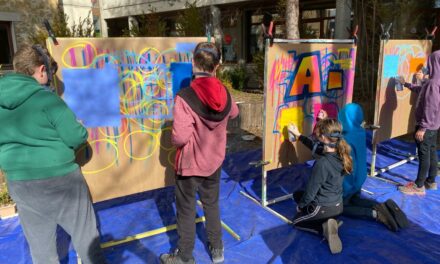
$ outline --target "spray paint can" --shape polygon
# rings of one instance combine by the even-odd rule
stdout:
[[[289,131],[288,133],[289,137],[289,141],[294,142],[296,141],[296,136],[292,133]]]

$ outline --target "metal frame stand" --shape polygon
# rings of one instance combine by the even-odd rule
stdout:
[[[256,198],[242,191],[239,192],[247,198],[260,205],[266,210],[274,215],[278,217],[287,223],[291,224],[292,222],[288,219],[277,212],[268,207],[270,205],[286,200],[293,198],[293,194],[288,194],[268,200],[267,197],[267,172],[263,167],[272,161],[255,161],[248,164],[256,167],[261,166],[262,168],[262,180],[261,195],[261,199]],[[353,33],[353,39],[342,39],[326,40],[320,39],[316,40],[304,39],[291,40],[287,39],[266,39],[265,56],[265,61],[269,60],[268,59],[268,50],[272,42],[273,43],[332,43],[336,44],[341,43],[352,43],[356,44],[357,35],[356,37],[357,27]],[[267,91],[266,82],[267,84],[267,65],[265,64],[264,72],[265,72],[264,79],[265,87],[265,91]],[[266,122],[264,121],[263,131],[265,134]],[[264,143],[265,137],[263,134],[263,154],[264,152]],[[266,113],[264,111],[263,116],[263,120],[265,120]],[[266,104],[266,99],[263,103]],[[264,105],[265,110],[267,105]],[[373,193],[364,190],[371,194]],[[266,97],[266,92],[264,98]]]
[[[373,178],[392,184],[396,185],[400,185],[398,182],[380,177],[376,176],[379,175],[385,172],[404,164],[417,158],[417,156],[409,154],[408,153],[407,158],[382,168],[376,170],[377,146],[377,142],[376,144],[375,139],[376,131],[381,127],[377,125],[372,125],[367,127],[367,129],[371,129],[373,132],[372,139],[373,137],[372,148],[372,155],[370,169],[370,173],[367,175],[372,178]]]

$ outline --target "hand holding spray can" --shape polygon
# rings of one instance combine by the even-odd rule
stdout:
[[[290,123],[287,128],[288,132],[289,141],[294,142],[296,141],[296,137],[293,131],[296,130],[297,130],[297,128],[294,124]]]

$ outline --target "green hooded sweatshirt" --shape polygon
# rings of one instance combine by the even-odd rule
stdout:
[[[63,176],[79,168],[75,161],[75,155],[74,150],[87,140],[88,135],[87,131],[81,124],[77,122],[74,114],[60,97],[53,93],[44,89],[33,77],[20,74],[10,74],[0,78],[0,169],[5,173],[8,180],[26,180],[45,179],[58,176]]]

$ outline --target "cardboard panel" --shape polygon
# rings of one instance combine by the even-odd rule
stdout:
[[[381,128],[376,131],[373,141],[376,143],[413,132],[415,127],[415,123],[414,114],[417,94],[413,93],[408,89],[404,88],[400,90],[396,88],[396,83],[395,78],[399,76],[404,77],[407,82],[416,82],[414,74],[426,65],[427,58],[431,52],[432,44],[431,40],[390,40],[386,41],[382,41],[379,59],[379,63],[378,80],[376,93],[375,124],[379,124]]]
[[[264,143],[263,160],[271,162],[263,168],[267,171],[311,159],[310,151],[298,142],[291,143],[288,139],[286,126],[290,123],[296,123],[303,135],[311,135],[314,126],[317,113],[322,108],[328,111],[330,117],[335,118],[339,109],[352,100],[356,53],[356,47],[352,44],[310,43],[274,43],[268,50],[266,64],[265,113]]]
[[[191,72],[187,64],[191,63],[193,49],[198,42],[207,41],[205,38],[58,38],[59,45],[55,46],[48,40],[48,49],[59,65],[55,83],[58,93],[65,96],[66,101],[82,120],[89,132],[88,145],[81,148],[78,152],[77,158],[80,163],[90,189],[94,203],[100,201],[159,188],[173,184],[175,150],[170,143],[173,97],[180,87],[172,82],[177,79],[180,85],[188,85]],[[171,66],[177,63],[186,63],[179,67]],[[115,115],[115,103],[117,108]]]

